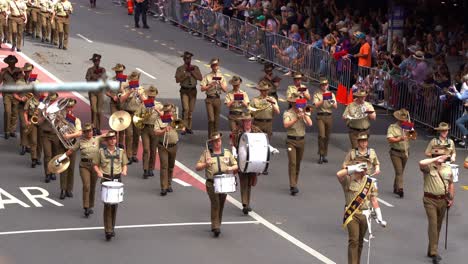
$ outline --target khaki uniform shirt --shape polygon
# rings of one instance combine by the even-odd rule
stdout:
[[[343,163],[343,168],[350,164],[351,161],[358,160],[365,160],[367,161],[368,171],[369,174],[373,174],[375,171],[375,167],[380,164],[380,163],[376,154],[375,150],[371,148],[368,148],[366,152],[364,153],[359,152],[357,149],[353,149],[348,152]]]
[[[107,79],[106,71],[105,68],[101,67],[97,68],[93,66],[89,68],[88,69],[85,77],[86,79],[86,81],[90,82],[94,81],[105,80]]]
[[[128,93],[126,92],[132,91],[132,94],[129,95],[126,101],[121,104],[124,110],[132,112],[134,112],[141,108],[143,101],[140,99],[138,99],[138,95],[134,94],[136,93],[140,94],[140,95],[144,94],[145,91],[143,87],[141,86],[137,88],[133,89],[129,88],[128,83],[124,83],[126,84],[122,84],[123,88],[123,93]],[[139,97],[142,98],[141,96]]]
[[[16,67],[11,71],[10,70],[8,67],[1,69],[1,80],[0,80],[3,85],[12,85],[16,84],[16,81],[14,77],[13,77],[16,72],[21,71],[21,69]],[[9,94],[13,94],[11,93],[7,93],[3,92],[4,95]]]
[[[238,144],[240,139],[242,135],[242,134],[247,133],[263,133],[263,131],[259,128],[256,126],[252,125],[251,128],[250,132],[245,132],[244,130],[240,129],[235,129],[232,133],[232,145],[236,148],[238,148]]]
[[[448,187],[449,183],[453,181],[452,171],[450,165],[446,164],[442,164],[438,171],[435,164],[430,164],[425,168],[420,170],[424,173],[424,191],[436,195],[443,195],[448,191]],[[442,176],[442,180],[441,177],[439,177]]]
[[[201,82],[201,86],[205,86],[212,82],[212,78],[216,76],[217,77],[221,77],[221,80],[218,81],[224,86],[228,85],[227,84],[226,81],[224,77],[220,71],[219,71],[215,74],[212,72],[205,75]],[[219,96],[223,91],[220,85],[216,85],[206,91],[206,95],[209,96],[213,96],[217,95]]]
[[[104,148],[100,148],[97,156],[93,163],[97,165],[101,170],[104,174],[110,175],[111,171],[111,159],[110,157],[106,157],[105,149]],[[128,161],[126,154],[124,149],[120,149],[116,147],[115,151],[111,154],[116,156],[114,159],[113,166],[113,173],[116,174],[120,174],[122,171],[123,166],[127,165]],[[117,149],[119,149],[119,155],[117,156]]]
[[[54,9],[56,16],[62,17],[67,16],[72,13],[73,13],[73,8],[71,4],[68,0],[67,0],[63,2],[60,1],[55,4]]]
[[[194,78],[192,74],[188,77],[187,77],[180,82],[180,86],[182,87],[195,88],[197,83],[197,79]],[[176,70],[175,77],[179,79],[181,77],[186,76],[187,69],[185,64],[181,66],[179,66]],[[201,74],[199,67],[195,65],[191,65],[192,68],[193,66],[193,72],[198,73],[200,76]]]
[[[353,102],[347,106],[343,114],[343,117],[346,118],[349,116],[353,117],[357,115],[355,114],[363,112],[361,110],[362,106],[364,106],[370,111],[374,111],[374,109],[371,103],[365,101],[363,105],[356,104],[358,103],[354,102]],[[362,119],[348,119],[347,122],[347,126],[351,128],[358,129],[368,129],[370,126],[370,122],[368,117],[366,117]]]
[[[355,176],[351,175],[346,175],[341,183],[344,192],[346,207],[352,201],[361,190],[366,181],[366,177],[362,177],[362,179],[358,180]],[[376,188],[375,189],[375,184],[374,182],[374,187],[369,191],[371,192],[367,197],[360,208],[361,210],[365,210],[370,208],[371,207],[370,200],[371,197],[376,197],[378,196],[378,192]]]
[[[87,167],[91,165],[92,165],[93,161],[97,159],[99,153],[100,145],[100,137],[92,137],[91,139],[87,139],[83,137],[79,140],[78,144],[75,144],[74,148],[72,149],[75,151],[80,150],[80,157],[81,159],[85,159],[92,160],[89,162],[82,162],[80,159],[80,166],[83,167]]]
[[[175,129],[171,129],[170,131],[165,132],[166,139],[167,144],[175,144],[177,143],[179,139],[177,131]],[[159,119],[155,122],[155,126],[154,129],[157,130],[162,130],[166,128],[166,127],[170,125],[170,123],[165,123],[160,119]],[[160,143],[163,143],[164,135],[161,135],[160,138]]]
[[[274,75],[273,74],[271,81],[270,79],[266,77],[266,75],[259,80],[262,81],[263,81],[269,84],[270,86],[269,94],[276,93],[279,87],[274,84],[280,82],[274,82],[272,81],[276,79],[280,80],[278,76]]]
[[[23,1],[18,0],[14,1],[15,0],[10,0],[9,3],[10,9],[9,7],[10,15],[10,16],[19,17],[17,16],[22,16],[26,13],[27,9],[26,3]]]
[[[387,138],[398,137],[402,137],[406,134],[405,133],[398,123],[395,123],[390,125],[387,131]],[[409,139],[406,139],[406,140],[394,143],[389,143],[390,147],[391,148],[404,151],[408,154],[409,146]]]
[[[306,126],[305,122],[301,120],[298,120],[295,124],[288,128],[287,129],[287,135],[290,136],[294,136],[298,137],[305,136]],[[298,119],[298,116],[294,110],[295,109],[290,109],[286,111],[285,111],[283,115],[283,121],[290,121],[296,119]]]
[[[293,93],[302,94],[300,93],[303,93],[298,91],[298,87],[297,87],[294,85],[289,85],[287,89],[286,95],[288,99]],[[300,87],[303,88],[308,88],[305,85],[301,84]]]
[[[30,0],[29,2],[31,7],[36,7],[36,8],[40,7],[40,0]]]
[[[43,12],[50,12],[48,13],[52,12],[53,6],[51,1],[49,0],[39,0],[40,11]]]
[[[261,96],[257,96],[250,102],[250,106],[251,106],[258,109],[263,109],[268,103],[268,107],[264,110],[254,112],[253,115],[255,119],[273,119],[274,112],[273,109],[273,105],[267,101]],[[268,99],[274,101],[276,106],[278,105],[277,100],[273,97],[267,96]]]
[[[229,103],[233,101],[235,101],[229,109],[229,111],[239,112],[243,112],[246,107],[243,104],[242,106],[242,102],[246,102],[248,104],[250,101],[248,95],[245,91],[239,90],[237,92],[231,91],[229,91],[226,95],[224,103],[226,104]],[[236,101],[234,99],[234,94],[243,94],[243,101]]]
[[[325,100],[321,106],[317,108],[316,109],[317,113],[321,113],[324,112],[328,113],[332,113],[334,107],[333,106],[330,102],[329,100]],[[323,93],[325,93],[321,90],[318,90],[313,96],[313,102],[316,103],[323,100]],[[336,98],[334,93],[332,93],[332,100],[335,100],[336,102]],[[330,91],[325,91],[328,92]]]
[[[450,151],[449,154],[450,156],[454,154],[456,150],[455,149],[455,144],[453,140],[448,138],[445,140],[441,140],[439,136],[438,138],[434,138],[431,140],[426,148],[425,153],[427,154],[431,154],[431,150],[435,147],[443,147],[449,150]]]
[[[153,108],[154,110],[150,110],[150,108],[147,108],[144,104],[140,104],[140,108],[139,108],[135,111],[135,115],[139,115],[147,111],[152,111],[151,116],[144,121],[143,122],[144,124],[151,125],[155,125],[156,121],[161,118],[160,117],[159,113],[155,110],[158,110],[161,111],[163,107],[163,104],[155,100],[154,103],[155,104]]]
[[[232,154],[228,149],[224,149],[224,151],[220,154],[215,154],[211,153],[210,154],[208,150],[205,150],[198,160],[198,163],[203,163],[205,162],[205,158],[206,156],[210,157],[211,156],[212,163],[205,169],[205,177],[208,179],[213,179],[216,174],[224,173],[227,171],[227,167],[237,165],[237,162],[235,158]]]
[[[81,120],[77,117],[74,118],[76,118],[75,121],[74,128],[75,126],[75,131],[79,131],[82,130]],[[73,125],[73,123],[69,123],[72,125]]]
[[[29,117],[32,117],[39,104],[39,100],[37,98],[33,97],[32,97],[26,101],[25,104],[24,109],[28,114]]]

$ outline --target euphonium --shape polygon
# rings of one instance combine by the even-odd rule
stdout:
[[[49,122],[56,133],[60,141],[61,141],[65,148],[69,149],[73,148],[77,141],[76,139],[66,139],[65,135],[74,133],[76,130],[75,126],[66,120],[65,116],[65,112],[64,110],[68,104],[68,99],[62,99],[55,103],[50,106],[48,101],[47,107],[43,109],[43,115],[45,119]],[[53,108],[49,111],[46,110],[50,108],[48,107]]]

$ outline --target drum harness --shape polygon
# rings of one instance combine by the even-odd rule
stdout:
[[[111,180],[114,181],[114,160],[116,157],[119,161],[120,157],[120,148],[118,147],[116,147],[116,150],[115,155],[112,155],[106,146],[105,148],[104,146],[104,153],[105,157],[110,159],[111,161],[111,167],[110,172]]]

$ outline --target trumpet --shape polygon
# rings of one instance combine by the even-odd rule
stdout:
[[[416,140],[417,138],[417,134],[416,130],[405,130],[405,135],[408,139],[412,140]]]
[[[307,107],[304,108],[304,112],[308,115],[310,116],[313,112],[314,110],[314,105],[309,105],[311,104],[305,106]]]

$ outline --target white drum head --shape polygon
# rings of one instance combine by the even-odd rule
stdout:
[[[124,184],[120,182],[106,181],[107,182],[103,182],[102,185],[107,187],[108,188],[121,188],[125,185]]]
[[[244,172],[261,173],[265,172],[268,168],[270,158],[269,145],[267,136],[263,133],[244,133],[241,137],[239,141],[238,148],[238,159],[239,171]]]

